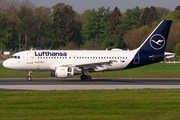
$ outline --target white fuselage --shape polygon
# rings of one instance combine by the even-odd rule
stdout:
[[[60,66],[66,65],[76,66],[82,64],[105,62],[112,60],[115,61],[110,65],[104,65],[96,66],[96,70],[95,68],[94,71],[103,71],[120,70],[124,69],[132,60],[137,51],[136,50],[130,51],[124,51],[119,49],[115,49],[113,50],[96,50],[92,51],[82,50],[36,50],[20,52],[13,55],[14,56],[20,57],[20,59],[14,59],[14,58],[6,60],[3,64],[6,68],[15,69],[13,70],[33,71],[48,71],[55,70],[55,67]]]

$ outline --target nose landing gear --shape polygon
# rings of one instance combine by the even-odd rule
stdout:
[[[32,80],[31,73],[32,75],[32,71],[29,71],[28,75],[27,80],[30,81]]]

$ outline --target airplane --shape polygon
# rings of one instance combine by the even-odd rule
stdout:
[[[162,61],[166,59],[170,59],[175,57],[176,55],[172,53],[168,52],[164,52],[170,28],[172,21],[168,20],[165,20],[160,22],[160,23],[154,30],[147,38],[141,46],[136,49],[132,50],[124,50],[116,48],[109,50],[52,50],[31,50],[15,53],[12,57],[8,59],[3,62],[3,66],[10,69],[17,70],[25,71],[29,71],[27,79],[28,81],[32,80],[31,73],[32,75],[32,71],[50,71],[50,76],[60,78],[65,78],[72,77],[75,75],[81,74],[81,80],[88,81],[92,80],[91,75],[90,77],[89,72],[112,71],[128,69],[142,66]]]

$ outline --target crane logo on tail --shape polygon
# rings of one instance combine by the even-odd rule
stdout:
[[[165,44],[165,40],[163,36],[159,34],[156,34],[152,36],[150,40],[150,44],[153,49],[158,50],[159,50],[163,48]]]

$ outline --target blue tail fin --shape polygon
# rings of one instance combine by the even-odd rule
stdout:
[[[160,53],[164,53],[165,47],[166,45],[169,32],[172,21],[165,20],[161,22],[149,36],[145,41],[139,48],[139,51],[148,52],[154,53],[152,52]]]
[[[129,63],[125,69],[134,68],[132,67],[137,67],[150,64],[159,62],[163,60],[165,56],[166,56],[164,52],[167,41],[168,36],[170,28],[172,21],[169,21],[165,20],[161,22],[149,36],[141,46],[135,50],[135,54],[133,58],[130,63]]]

